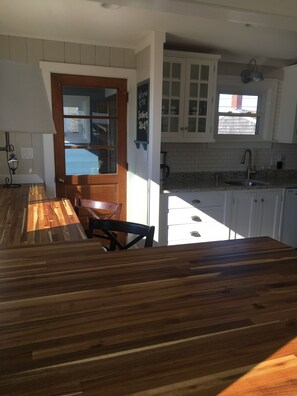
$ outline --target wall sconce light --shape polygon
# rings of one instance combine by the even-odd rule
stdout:
[[[247,69],[241,72],[241,81],[244,83],[255,82],[262,81],[264,78],[262,73],[257,70],[257,66],[255,58],[254,58],[249,61]]]
[[[14,152],[14,146],[10,143],[9,132],[24,133],[52,134],[56,133],[48,100],[41,71],[37,65],[25,64],[0,59],[0,131],[5,132],[6,144],[0,150],[6,152],[6,158],[10,176],[6,178],[4,187],[18,187],[21,185],[12,183],[12,175],[14,175],[19,162]]]
[[[0,151],[6,151],[6,158],[9,171],[9,177],[5,177],[5,185],[2,187],[20,187],[21,185],[22,184],[18,184],[12,183],[12,175],[14,175],[16,170],[17,170],[19,161],[18,160],[16,156],[13,152],[14,151],[14,147],[11,143],[10,145],[9,133],[7,131],[5,134],[6,141],[6,145],[2,147],[0,147]],[[10,155],[8,154],[11,153]]]

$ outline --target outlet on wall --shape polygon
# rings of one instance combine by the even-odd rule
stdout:
[[[21,148],[21,159],[32,159],[34,158],[33,153],[33,148]]]

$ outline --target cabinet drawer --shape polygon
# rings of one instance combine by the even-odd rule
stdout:
[[[168,227],[168,241],[170,242],[180,240],[189,240],[194,243],[194,242],[211,241],[217,240],[228,239],[229,233],[229,229],[222,224],[218,223],[195,223],[197,224],[172,225]]]
[[[175,209],[171,209],[168,214],[168,218],[167,221],[168,225],[189,224],[195,224],[208,223],[212,222],[213,223],[217,221],[222,224],[223,220],[223,207],[208,207],[200,209],[195,208],[191,207],[189,208]]]
[[[168,209],[180,208],[199,207],[218,206],[223,205],[224,202],[225,192],[210,193],[204,192],[196,192],[191,193],[187,193],[175,195],[168,196]]]

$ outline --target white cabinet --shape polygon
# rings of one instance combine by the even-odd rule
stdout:
[[[217,63],[220,56],[214,55],[198,54],[168,51],[164,59],[163,68],[162,122],[162,141],[167,142],[208,142],[213,141],[214,115],[214,109],[217,74]]]
[[[268,236],[279,240],[280,234],[281,209],[283,197],[283,189],[268,189],[265,190],[233,191],[231,198],[232,200],[232,204],[230,220],[230,238],[235,239],[260,236]]]
[[[284,143],[297,143],[297,65],[293,65],[284,68],[284,78],[281,97],[279,120],[277,132],[275,139],[276,141]]]
[[[262,236],[268,236],[278,240],[280,239],[282,205],[284,193],[284,189],[252,189],[248,190],[197,192],[161,194],[160,207],[160,245],[170,245],[233,239]]]
[[[171,245],[212,241],[229,239],[229,228],[225,225],[226,209],[226,200],[227,194],[223,191],[214,191],[210,192],[195,192],[171,194],[161,194],[160,217],[160,243],[164,245]]]

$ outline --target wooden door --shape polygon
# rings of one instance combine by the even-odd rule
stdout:
[[[112,202],[121,202],[123,207],[120,219],[126,220],[126,185],[127,141],[126,121],[127,117],[127,81],[123,79],[106,78],[87,76],[52,74],[51,80],[52,86],[53,115],[57,132],[54,138],[55,158],[56,189],[58,197],[67,197],[73,202],[75,193],[80,192],[83,197],[98,200]]]

